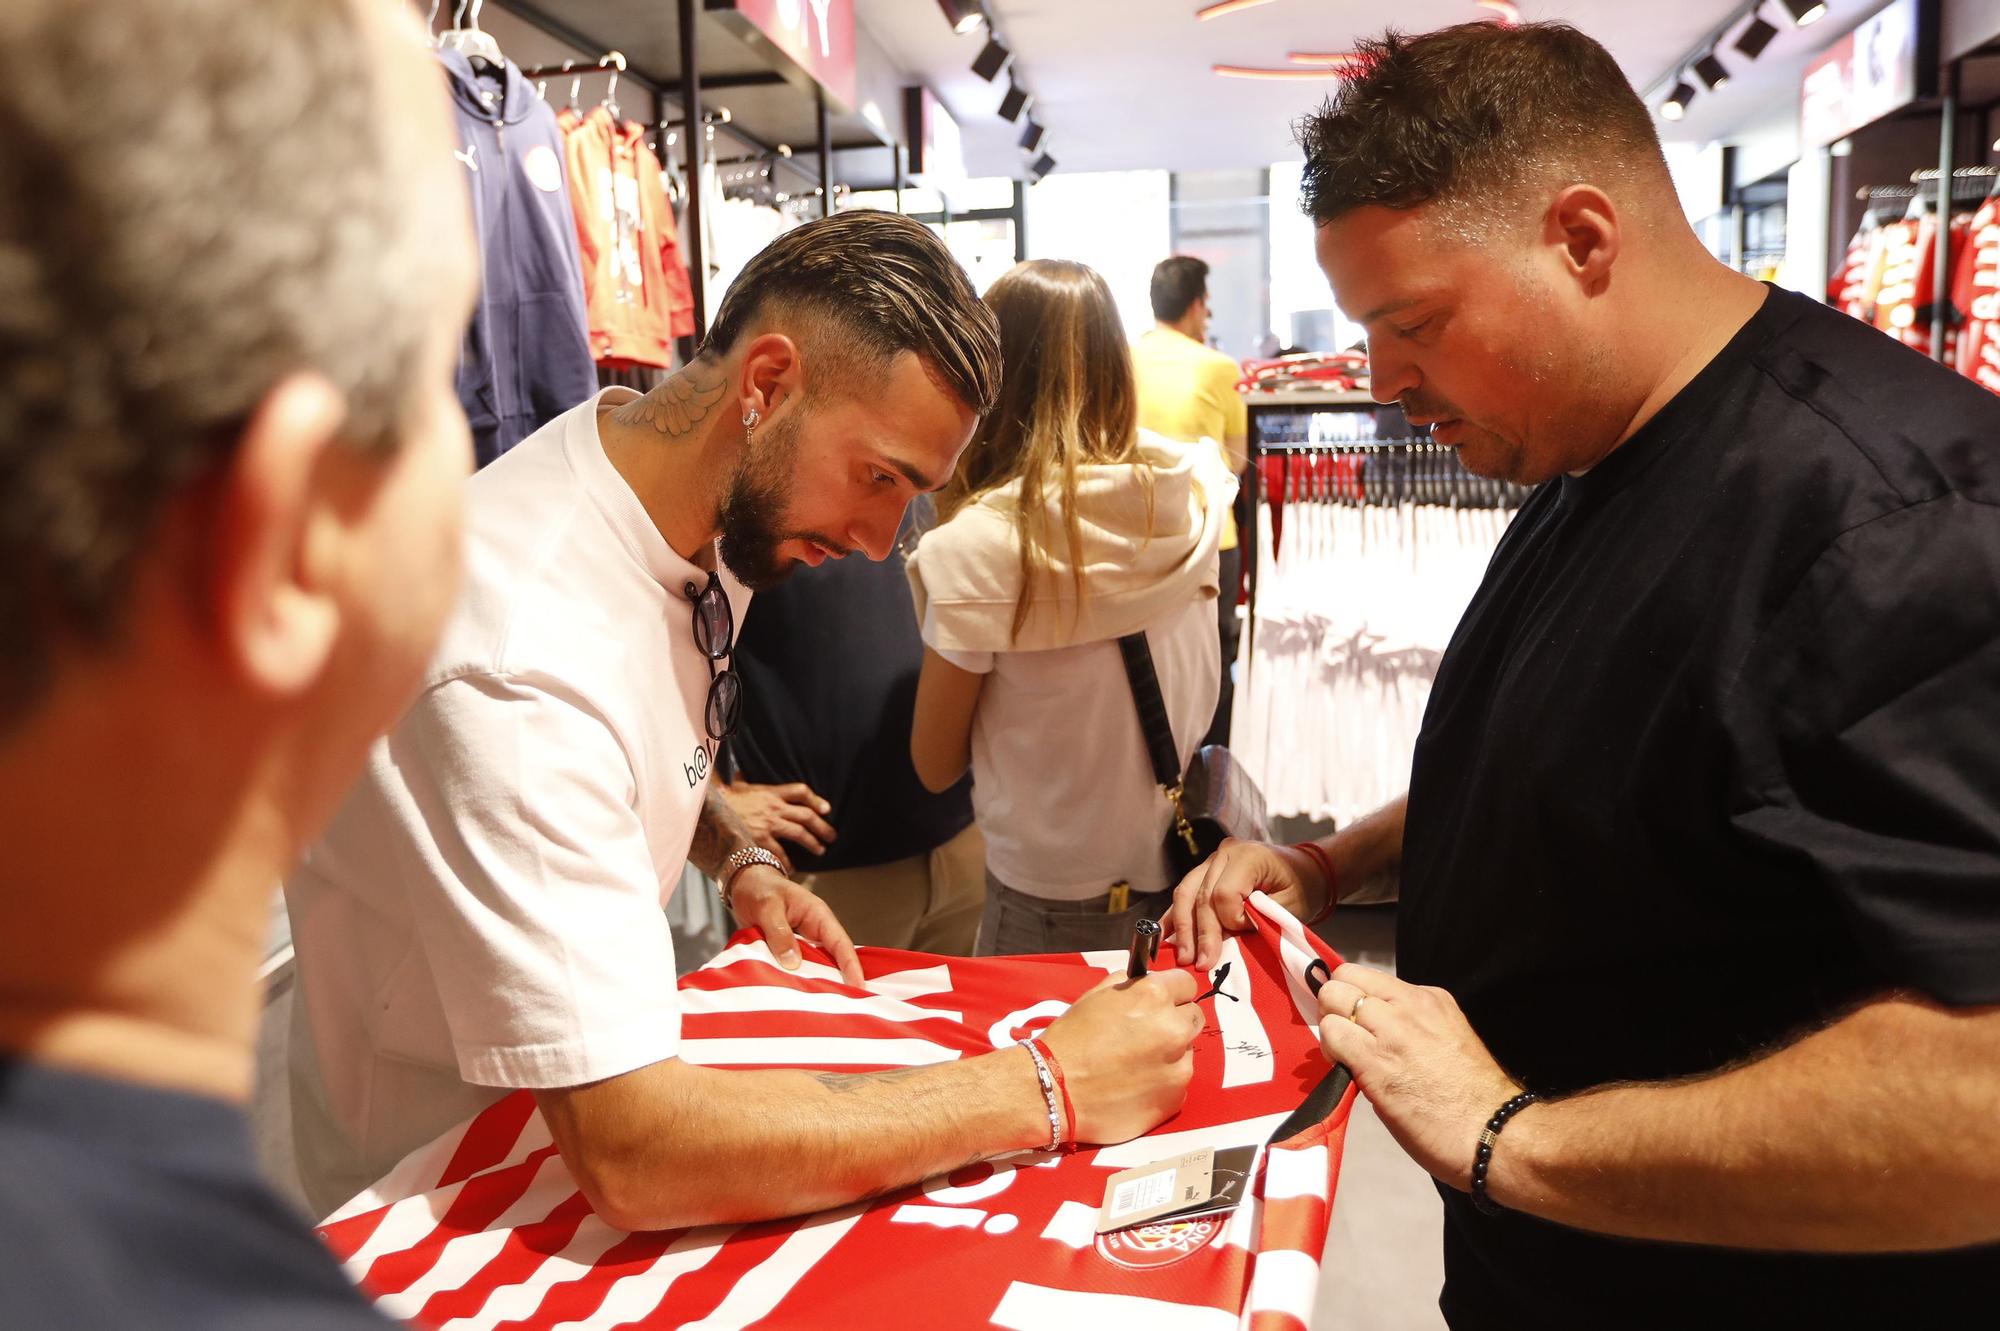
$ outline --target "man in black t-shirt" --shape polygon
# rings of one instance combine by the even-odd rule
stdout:
[[[20,1328],[327,1331],[385,1326],[302,1222],[257,1175],[245,1115],[257,1022],[255,978],[276,883],[352,782],[371,740],[408,700],[458,586],[459,491],[471,458],[466,424],[452,391],[455,352],[475,291],[471,225],[441,82],[413,21],[371,0],[7,0],[0,12],[0,751],[0,1324]]]
[[[1256,886],[1307,915],[1401,875],[1397,977],[1349,964],[1321,988],[1323,1045],[1352,1071],[1397,1141],[1438,1180],[1446,1203],[1444,1312],[1453,1326],[1943,1326],[1992,1321],[2000,1284],[2000,400],[1842,314],[1740,276],[1707,256],[1682,215],[1646,109],[1603,48],[1564,25],[1472,26],[1366,43],[1343,90],[1303,127],[1306,205],[1337,300],[1369,330],[1373,387],[1478,473],[1540,486],[1510,527],[1438,670],[1405,802],[1306,848],[1231,845],[1179,888],[1170,924],[1205,966]]]
[[[971,955],[986,892],[984,842],[973,819],[970,775],[937,795],[922,786],[909,755],[915,696],[923,652],[901,548],[918,526],[935,521],[928,495],[907,510],[897,552],[882,562],[843,560],[795,570],[783,584],[760,592],[737,640],[734,665],[745,680],[743,716],[729,749],[745,779],[726,792],[748,825],[792,846],[785,854],[804,883],[829,903],[856,943],[948,955]]]

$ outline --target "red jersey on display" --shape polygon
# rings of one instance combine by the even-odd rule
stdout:
[[[1958,254],[1953,289],[1953,303],[1966,320],[1960,336],[1956,364],[1961,373],[1993,391],[2000,392],[2000,197],[1988,197],[1974,216]]]
[[[608,108],[600,106],[582,115],[566,109],[557,116],[563,135],[584,280],[592,353],[599,362],[672,367],[672,338],[693,333],[693,300],[686,265],[680,254],[676,221],[658,159],[644,145],[645,128],[635,122],[616,122]]]
[[[1196,1043],[1194,1080],[1182,1111],[1144,1139],[1070,1154],[1026,1152],[835,1211],[779,1222],[638,1234],[616,1232],[596,1217],[574,1183],[528,1093],[515,1092],[412,1156],[320,1227],[323,1240],[385,1312],[426,1326],[462,1329],[646,1326],[703,1328],[1001,1327],[1049,1330],[1141,1326],[1169,1331],[1303,1331],[1310,1318],[1354,1088],[1320,1053],[1310,967],[1340,960],[1286,912],[1255,896],[1252,931],[1226,940],[1221,994],[1202,1001],[1208,1026]],[[868,1070],[957,1060],[1006,1047],[1044,1027],[1108,973],[1123,973],[1123,952],[970,959],[861,948],[865,986],[852,989],[811,945],[800,972],[778,969],[762,941],[740,941],[682,982],[684,1057],[705,1066]],[[1248,1200],[1231,1214],[1097,1235],[1097,1208],[1114,1173],[1203,1147],[1260,1144]]]

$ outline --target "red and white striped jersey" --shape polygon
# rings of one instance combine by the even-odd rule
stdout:
[[[1111,1148],[1010,1156],[844,1209],[777,1222],[626,1235],[599,1221],[575,1186],[527,1092],[515,1092],[406,1160],[320,1227],[322,1238],[384,1312],[428,1327],[591,1329],[629,1326],[698,1328],[1001,1327],[1046,1330],[1140,1326],[1156,1331],[1292,1331],[1309,1323],[1353,1089],[1319,1050],[1310,966],[1339,964],[1292,916],[1256,896],[1252,931],[1226,940],[1223,995],[1203,1000],[1209,1025],[1197,1043],[1194,1082],[1183,1110],[1147,1137]],[[863,948],[864,988],[847,987],[817,948],[799,972],[780,970],[761,941],[740,941],[683,982],[684,1058],[711,1066],[869,1070],[955,1060],[1007,1046],[1047,1025],[1108,972],[1123,972],[1124,953],[967,959]],[[1105,1182],[1116,1172],[1204,1146],[1262,1143],[1249,1200],[1231,1215],[1096,1235]]]

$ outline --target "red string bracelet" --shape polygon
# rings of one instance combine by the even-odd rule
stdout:
[[[1327,891],[1325,903],[1313,917],[1303,922],[1308,926],[1315,926],[1323,922],[1330,916],[1337,901],[1337,876],[1329,856],[1316,842],[1307,841],[1294,844],[1292,848],[1306,853],[1314,862],[1321,872]]]
[[[1074,1146],[1077,1140],[1078,1128],[1075,1112],[1067,1090],[1065,1078],[1060,1064],[1050,1047],[1039,1037],[1031,1041],[1042,1054],[1053,1076],[1060,1096],[1062,1108],[1068,1128],[1068,1140],[1064,1146]]]

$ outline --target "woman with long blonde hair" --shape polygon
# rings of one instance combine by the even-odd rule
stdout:
[[[1004,368],[999,405],[980,427],[938,502],[940,520],[907,563],[926,647],[911,752],[925,785],[941,790],[972,767],[974,804],[987,844],[988,895],[977,947],[982,954],[1081,950],[1124,946],[1136,918],[1163,913],[1173,887],[1162,847],[1171,811],[1154,775],[1117,640],[1143,632],[1154,662],[1183,769],[1209,723],[1219,688],[1220,659],[1213,627],[1218,542],[1236,483],[1211,448],[1178,444],[1139,430],[1131,355],[1114,301],[1101,276],[1079,263],[1032,260],[1002,276],[985,297],[1000,322]]]

